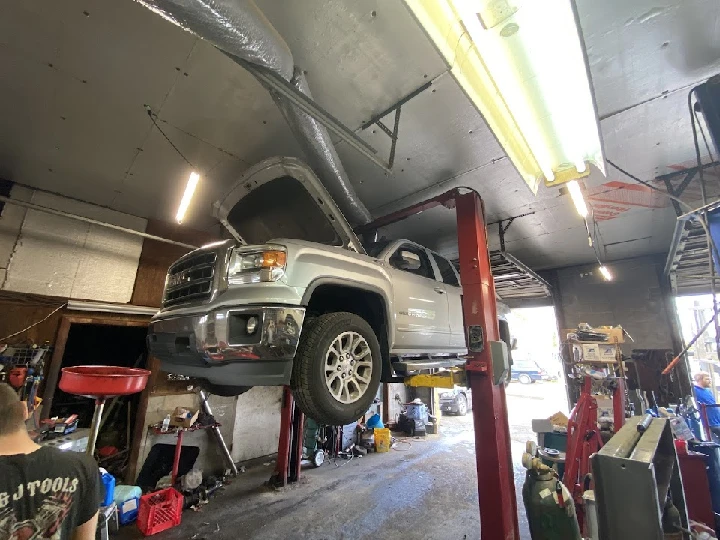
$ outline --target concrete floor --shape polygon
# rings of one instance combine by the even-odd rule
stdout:
[[[272,466],[258,465],[249,469],[198,512],[185,511],[181,526],[156,536],[157,540],[311,539],[315,540],[397,538],[405,540],[436,539],[475,539],[480,537],[480,529],[475,467],[472,417],[442,417],[441,435],[405,441],[388,454],[372,454],[367,457],[327,463],[320,468],[305,471],[303,481],[280,492],[263,485],[272,472]],[[546,417],[564,407],[564,391],[559,382],[524,386],[514,382],[508,389],[508,396],[516,490],[519,495],[525,474],[519,462],[526,440],[535,436],[530,429],[530,418]],[[518,504],[522,540],[530,539],[521,499]],[[136,527],[124,527],[120,538],[140,538]]]

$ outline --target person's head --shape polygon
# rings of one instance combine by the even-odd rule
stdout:
[[[12,387],[4,383],[0,383],[0,437],[10,435],[25,429],[25,422],[28,416],[27,408],[24,402],[21,402],[18,395]]]
[[[712,384],[710,376],[707,372],[697,372],[693,377],[697,386],[704,388],[709,388]]]

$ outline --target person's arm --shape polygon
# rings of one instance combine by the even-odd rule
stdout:
[[[72,540],[94,540],[96,537],[96,532],[98,520],[98,512],[96,512],[90,519],[81,525],[75,528],[72,536]]]

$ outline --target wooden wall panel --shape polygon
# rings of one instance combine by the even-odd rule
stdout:
[[[45,318],[55,309],[67,301],[62,298],[51,298],[19,293],[3,292],[0,295],[0,342],[10,344],[35,343],[41,344],[47,341],[53,344],[56,338],[59,322],[66,309],[61,309],[39,324],[16,336],[3,341],[3,338],[21,330]]]
[[[160,307],[167,270],[172,263],[190,250],[182,247],[162,242],[145,239],[143,243],[133,294],[130,303],[136,305]],[[199,231],[161,221],[149,220],[146,233],[193,245],[200,246],[220,239],[207,232]]]

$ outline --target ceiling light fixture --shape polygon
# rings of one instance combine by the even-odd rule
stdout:
[[[611,273],[608,268],[604,265],[599,265],[599,270],[602,275],[606,281],[612,281],[613,277]]]
[[[578,213],[581,217],[586,218],[588,214],[588,210],[579,184],[576,180],[571,180],[573,181],[568,182],[567,187],[572,199],[576,209]]]
[[[571,0],[544,2],[525,0],[404,0],[451,67],[451,72],[483,116],[500,143],[527,184],[535,193],[543,180],[546,185],[556,185],[589,175],[591,162],[605,174],[599,126],[580,32]]]
[[[190,175],[176,215],[176,221],[181,224],[183,220],[192,198],[200,178],[199,174],[193,171]]]

